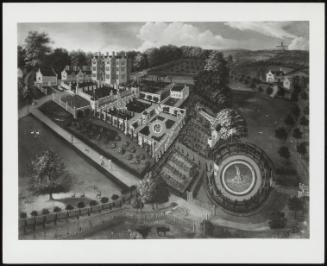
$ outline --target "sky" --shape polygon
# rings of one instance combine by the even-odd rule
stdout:
[[[112,52],[110,51],[132,50],[143,51],[148,48],[171,44],[178,46],[184,45],[201,47],[205,49],[248,49],[253,50],[274,49],[282,42],[292,50],[309,50],[309,22],[302,21],[292,22],[287,21],[279,22],[180,22],[105,22],[101,23],[97,22],[87,23],[19,23],[17,27],[18,29],[18,44],[22,46],[29,31],[47,32],[52,41],[50,45],[54,48],[64,48],[70,51],[80,49],[86,52]]]

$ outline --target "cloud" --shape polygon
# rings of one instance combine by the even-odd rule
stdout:
[[[307,39],[303,37],[298,37],[294,39],[293,39],[291,43],[289,44],[288,49],[291,50],[309,50],[309,43]]]
[[[157,47],[169,44],[179,46],[186,45],[193,46],[197,46],[208,49],[219,49],[235,47],[237,46],[237,42],[234,40],[224,38],[220,35],[215,35],[209,30],[201,31],[196,27],[187,23],[179,22],[166,23],[164,22],[149,22],[142,26],[137,37],[144,42],[142,44],[138,49],[142,51],[148,48],[153,47]]]
[[[224,24],[233,28],[241,30],[241,31],[248,30],[254,31],[262,34],[268,36],[282,39],[285,38],[296,38],[297,36],[289,32],[284,29],[285,26],[289,25],[289,22],[225,22]]]

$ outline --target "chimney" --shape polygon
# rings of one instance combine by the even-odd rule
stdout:
[[[113,58],[115,56],[115,52],[113,50],[112,54]]]

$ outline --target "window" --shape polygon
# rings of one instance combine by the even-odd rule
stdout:
[[[121,67],[121,71],[125,71],[125,67]]]
[[[109,71],[111,69],[108,67],[106,67],[106,71]]]
[[[122,74],[121,77],[121,79],[125,79],[125,75]]]
[[[106,75],[106,79],[109,79],[110,77],[110,75]]]
[[[96,71],[96,67],[93,67],[92,70],[95,71]]]
[[[96,77],[96,74],[92,74],[92,77]]]

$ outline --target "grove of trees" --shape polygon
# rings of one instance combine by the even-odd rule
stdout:
[[[48,194],[50,200],[53,200],[53,193],[66,192],[70,190],[71,184],[71,178],[65,170],[64,164],[58,154],[50,150],[46,150],[35,157],[32,161],[32,167],[33,173],[31,181],[30,186],[31,191],[37,195],[44,194]]]

